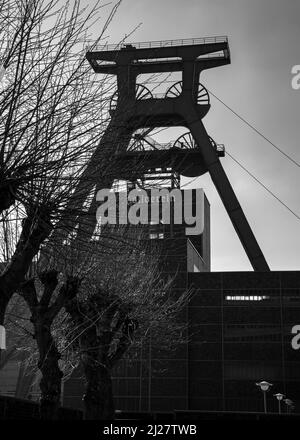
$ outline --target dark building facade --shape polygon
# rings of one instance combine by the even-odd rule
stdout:
[[[189,307],[189,320],[196,328],[191,336],[189,346],[189,409],[241,410],[256,411],[262,408],[262,398],[261,393],[255,383],[265,380],[273,384],[268,397],[270,409],[277,410],[277,403],[272,394],[281,392],[294,401],[298,410],[300,402],[300,351],[295,349],[293,329],[300,321],[300,272],[282,272],[256,273],[248,272],[232,273],[190,274],[188,279],[198,288]]]
[[[122,360],[115,374],[114,384],[117,409],[136,411],[208,410],[221,411],[263,411],[263,396],[256,383],[264,379],[273,384],[267,398],[268,410],[276,412],[279,405],[273,394],[281,392],[294,401],[296,410],[300,410],[300,352],[296,343],[298,337],[294,327],[300,324],[300,272],[278,272],[264,273],[242,272],[228,272],[224,273],[194,273],[188,275],[188,284],[195,287],[195,292],[185,312],[185,318],[189,324],[189,342],[170,353],[162,353],[154,342],[144,347],[138,359],[132,362]]]

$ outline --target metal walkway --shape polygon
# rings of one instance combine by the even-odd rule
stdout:
[[[113,51],[123,49],[130,49],[134,48],[139,49],[143,49],[158,48],[180,46],[186,46],[195,45],[210,44],[228,42],[228,36],[214,36],[212,37],[191,38],[187,39],[164,40],[160,41],[136,42],[128,43],[123,41],[116,44],[111,44],[101,45],[93,47],[93,51],[104,51],[102,50]]]

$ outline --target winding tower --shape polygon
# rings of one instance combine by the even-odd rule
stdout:
[[[268,271],[269,267],[259,246],[219,159],[224,156],[224,148],[214,142],[207,133],[202,121],[210,108],[210,100],[208,91],[200,82],[201,74],[204,70],[230,64],[230,51],[227,37],[210,37],[190,40],[178,40],[130,44],[113,46],[106,45],[99,50],[89,51],[86,55],[87,59],[96,73],[116,75],[117,83],[117,90],[111,99],[110,108],[111,119],[99,145],[86,170],[86,174],[90,176],[90,185],[95,184],[91,176],[95,176],[96,190],[101,186],[97,182],[97,155],[104,150],[108,151],[107,168],[109,168],[109,160],[113,156],[119,164],[117,175],[109,174],[105,185],[111,185],[114,179],[134,180],[138,174],[154,171],[159,168],[162,172],[170,169],[176,173],[188,177],[201,176],[208,171],[254,270],[259,271]],[[181,72],[182,80],[172,85],[162,97],[155,96],[143,85],[137,82],[138,75],[163,73],[165,72]],[[156,127],[185,127],[189,130],[174,143],[159,146],[147,141],[147,134]],[[81,189],[84,198],[89,190],[86,184]],[[103,188],[103,175],[101,184]]]

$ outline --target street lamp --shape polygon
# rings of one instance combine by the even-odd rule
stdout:
[[[275,396],[278,401],[278,404],[279,414],[281,414],[281,402],[285,396],[281,393],[276,393],[278,394],[274,394],[274,398]]]
[[[284,401],[287,406],[287,413],[291,413],[292,409],[294,409],[294,405],[293,404],[294,402],[290,399],[284,399]]]
[[[271,386],[273,386],[274,385],[266,381],[262,381],[258,383],[255,384],[260,388],[263,393],[264,405],[264,412],[267,413],[267,403],[266,394],[269,390]]]

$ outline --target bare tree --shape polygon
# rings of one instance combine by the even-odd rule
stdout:
[[[86,381],[85,406],[85,418],[90,419],[109,419],[114,417],[114,409],[111,378],[112,370],[127,353],[130,358],[150,334],[159,342],[161,348],[170,349],[184,341],[183,333],[186,325],[179,321],[177,315],[188,300],[189,292],[185,292],[178,297],[171,291],[174,276],[167,276],[162,273],[162,262],[159,249],[147,246],[145,241],[139,241],[138,234],[130,227],[126,230],[114,231],[113,239],[108,235],[103,234],[90,243],[89,250],[80,248],[77,242],[54,251],[47,271],[39,272],[21,285],[20,292],[29,307],[31,326],[25,328],[28,335],[30,331],[36,343],[25,341],[23,349],[28,351],[30,357],[29,361],[32,368],[40,370],[42,379],[40,383],[41,397],[41,416],[45,419],[57,419],[63,375],[68,376],[80,364],[83,369]]]
[[[112,86],[103,76],[100,80],[94,75],[85,59],[86,46],[89,42],[92,25],[99,22],[103,3],[97,2],[90,8],[81,6],[80,0],[73,0],[62,5],[58,0],[0,0],[0,210],[8,221],[17,222],[14,246],[10,240],[9,251],[5,256],[0,278],[0,325],[3,325],[6,307],[11,297],[25,277],[40,249],[42,243],[48,240],[62,217],[72,217],[76,209],[66,210],[67,202],[75,188],[88,159],[96,147],[107,124],[106,104]],[[102,39],[120,1],[116,1],[95,43]],[[8,240],[3,226],[3,237]]]
[[[69,301],[66,308],[71,318],[66,337],[75,352],[79,355],[86,382],[86,390],[84,398],[86,419],[114,419],[114,407],[112,389],[112,370],[123,357],[131,350],[130,357],[145,339],[151,334],[159,344],[161,349],[171,349],[184,341],[185,324],[179,321],[178,314],[187,303],[190,293],[186,291],[178,296],[172,290],[173,276],[162,273],[163,265],[159,250],[147,247],[143,240],[134,247],[127,243],[115,242],[115,245],[111,245],[107,253],[97,258],[95,269],[88,278],[83,281],[76,299]]]
[[[67,302],[76,296],[80,282],[77,278],[69,277],[62,283],[59,282],[59,274],[54,270],[49,270],[46,272],[40,273],[38,279],[40,286],[36,286],[36,280],[30,279],[21,286],[22,295],[28,305],[31,315],[30,320],[33,326],[33,337],[36,341],[39,357],[37,366],[41,373],[42,377],[40,383],[41,396],[40,403],[40,413],[42,419],[57,419],[60,404],[61,382],[63,375],[59,365],[59,361],[61,356],[52,333],[52,327],[55,320]]]
[[[57,327],[62,312],[67,306],[72,318],[72,333],[80,344],[79,354],[85,369],[88,386],[86,396],[87,418],[106,417],[113,411],[110,383],[111,368],[131,346],[133,339],[127,333],[139,322],[136,340],[144,337],[148,330],[171,320],[182,301],[174,301],[169,295],[168,283],[161,283],[157,268],[137,246],[128,246],[120,236],[101,243],[86,242],[85,248],[94,258],[85,267],[81,266],[74,273],[56,263],[62,259],[55,256],[70,253],[76,227],[84,228],[88,207],[84,207],[81,198],[86,198],[86,187],[90,188],[96,174],[106,169],[98,179],[117,174],[111,159],[114,138],[109,131],[110,147],[101,152],[97,146],[107,126],[108,118],[106,107],[114,85],[104,77],[99,78],[94,75],[85,59],[86,46],[90,38],[89,32],[94,23],[99,21],[102,6],[99,1],[90,9],[81,7],[80,0],[74,0],[61,6],[58,0],[0,0],[0,70],[0,212],[3,220],[1,232],[4,244],[3,265],[0,276],[0,326],[4,323],[5,310],[14,292],[20,290],[29,308],[38,349],[38,366],[43,375],[41,384],[43,417],[53,417],[57,411],[60,393],[61,374],[60,359],[62,341],[67,340],[63,335],[56,339]],[[85,313],[90,323],[91,304],[97,305],[97,322],[90,328],[85,328],[83,334],[76,333]],[[93,41],[95,45],[101,40],[120,2],[116,1],[98,38]],[[43,244],[43,259],[39,259],[39,268],[30,272],[34,259],[38,256]],[[102,168],[95,167],[92,177],[86,165],[87,161],[101,163]],[[67,255],[73,266],[79,241],[77,236],[74,254]],[[178,327],[174,324],[169,324],[170,336]],[[95,398],[99,386],[103,392],[103,398]],[[108,339],[106,344],[99,342],[99,335]],[[73,342],[65,344],[76,352]],[[88,342],[92,342],[93,350],[89,353]],[[99,372],[95,367],[100,364],[105,366]],[[58,246],[54,254],[51,245]],[[90,246],[97,246],[97,253]],[[65,274],[62,282],[60,273]]]

